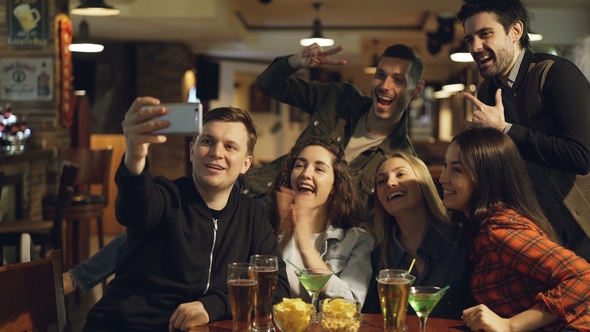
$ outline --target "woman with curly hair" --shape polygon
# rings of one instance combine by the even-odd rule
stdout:
[[[361,214],[362,204],[351,177],[342,146],[333,140],[312,137],[292,149],[285,159],[281,170],[267,196],[267,207],[269,211],[269,220],[273,223],[279,239],[279,246],[283,259],[287,259],[302,268],[330,268],[334,273],[320,295],[322,297],[355,299],[362,304],[365,299],[371,275],[370,253],[372,249],[374,240],[361,226],[363,218]],[[287,273],[291,287],[292,296],[310,300],[309,295],[294,273],[295,269],[287,264]]]

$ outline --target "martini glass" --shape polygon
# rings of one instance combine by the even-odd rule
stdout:
[[[434,308],[445,293],[445,290],[441,291],[441,287],[423,286],[416,286],[414,287],[410,287],[409,296],[409,303],[412,307],[416,313],[420,320],[420,331],[425,332],[427,319],[429,315]]]
[[[312,304],[314,308],[313,323],[317,323],[317,302],[318,296],[321,291],[328,281],[333,274],[331,270],[324,268],[307,268],[294,271],[300,281],[311,296]]]

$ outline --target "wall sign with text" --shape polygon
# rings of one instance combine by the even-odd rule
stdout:
[[[54,91],[54,75],[53,58],[50,57],[46,58],[2,58],[0,61],[0,100],[52,100]]]
[[[46,46],[48,43],[48,31],[49,27],[48,20],[48,0],[7,0],[6,16],[7,28],[7,44],[10,46]]]

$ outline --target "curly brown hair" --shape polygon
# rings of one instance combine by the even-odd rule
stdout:
[[[281,170],[276,176],[272,186],[267,193],[265,205],[268,211],[269,219],[275,231],[275,235],[279,233],[280,219],[278,211],[276,192],[282,187],[291,188],[290,179],[295,162],[298,156],[305,147],[312,146],[320,146],[329,151],[333,155],[332,164],[334,172],[334,181],[332,191],[322,210],[325,215],[325,219],[334,227],[347,228],[361,225],[363,221],[361,211],[363,211],[364,205],[358,193],[358,189],[354,184],[349,168],[348,164],[344,157],[344,149],[339,143],[331,139],[316,137],[312,137],[293,147],[283,161]]]

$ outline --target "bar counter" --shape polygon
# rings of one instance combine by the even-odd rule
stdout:
[[[460,331],[472,331],[460,320],[437,318],[432,317],[427,320],[427,331],[440,332],[451,331],[455,332]],[[363,314],[363,321],[359,331],[366,332],[383,332],[383,316],[380,314]],[[211,323],[205,326],[194,328],[189,331],[195,332],[227,332],[232,330],[232,320],[225,320]],[[408,332],[418,331],[420,330],[418,316],[408,315],[406,318],[405,325],[408,326]],[[305,331],[312,332],[319,332],[320,330],[318,324],[314,324]],[[281,330],[275,329],[279,332]]]

